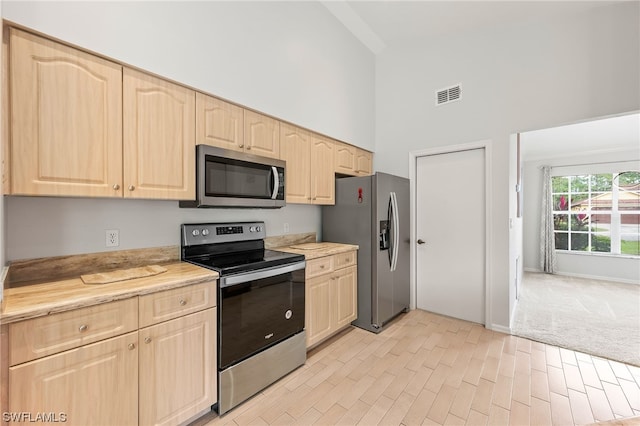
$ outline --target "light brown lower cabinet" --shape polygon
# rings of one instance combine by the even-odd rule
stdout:
[[[307,348],[314,346],[348,326],[351,322],[357,318],[357,281],[356,250],[344,253],[314,259],[307,261],[306,276],[305,315],[305,326],[307,337]]]
[[[215,281],[197,284],[18,322],[3,326],[3,340],[8,333],[9,348],[1,353],[9,357],[8,376],[8,414],[17,417],[9,422],[65,423],[71,425],[176,425],[187,421],[217,402]]]
[[[138,331],[112,338],[18,365],[9,368],[9,414],[15,416],[28,416],[14,422],[29,422],[60,423],[82,426],[91,425],[134,425],[138,423]]]
[[[188,315],[139,330],[140,349],[139,358],[139,425],[177,425],[210,407],[217,399],[217,374],[215,358],[216,344],[216,307]]]

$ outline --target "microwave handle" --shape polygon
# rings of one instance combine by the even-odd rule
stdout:
[[[273,188],[272,192],[271,199],[276,199],[278,194],[278,191],[280,183],[278,172],[276,167],[272,165],[271,170],[272,168],[273,178]]]

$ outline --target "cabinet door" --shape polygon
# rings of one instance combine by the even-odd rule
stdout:
[[[357,318],[357,267],[354,266],[337,271],[334,275],[333,285],[334,285],[333,291],[334,297],[335,315],[334,319],[335,323],[335,329],[341,328],[349,324]]]
[[[281,146],[280,159],[286,161],[285,181],[286,189],[286,202],[297,203],[304,203],[308,204],[311,202],[310,183],[310,157],[311,153],[310,148],[311,144],[310,139],[310,133],[297,127],[281,123],[280,126],[280,142]]]
[[[356,175],[356,148],[350,145],[338,142],[334,142],[335,148],[335,154],[334,158],[335,164],[335,172],[337,173],[349,175]]]
[[[200,93],[196,93],[196,122],[197,144],[204,144],[241,152],[244,150],[244,110],[240,107]]]
[[[38,412],[55,415],[55,419],[49,418],[49,422],[65,422],[64,424],[84,426],[93,425],[138,425],[138,331],[74,349],[9,368],[9,411],[13,413],[30,413],[33,419]],[[61,416],[65,415],[66,421]]]
[[[331,296],[332,278],[332,274],[327,274],[318,277],[306,280],[305,309],[305,324],[307,343],[307,348],[321,341],[332,333],[333,329],[332,324],[332,317],[333,305]]]
[[[183,422],[209,407],[217,401],[216,325],[216,308],[212,308],[139,330],[140,348],[139,409],[140,414],[139,425],[175,425]]]
[[[372,153],[361,149],[357,149],[356,158],[356,172],[358,176],[364,176],[372,174]]]
[[[195,199],[195,92],[191,90],[145,74],[125,68],[123,80],[124,140],[124,197],[139,198],[176,199]]]
[[[334,160],[334,146],[332,142],[320,136],[313,135],[311,139],[311,160],[310,164],[311,176],[311,190],[312,204],[331,205],[335,204],[335,183]]]
[[[244,116],[245,125],[244,140],[244,146],[245,152],[261,156],[278,159],[280,155],[280,123],[274,119],[245,109]]]
[[[56,195],[113,197],[122,195],[122,70],[121,66],[42,38],[12,28],[10,32],[11,142],[11,193],[29,195]]]

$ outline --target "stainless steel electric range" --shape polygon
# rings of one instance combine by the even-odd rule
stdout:
[[[243,222],[239,223],[218,223],[184,224],[181,228],[182,260],[217,271],[220,275],[217,286],[218,304],[217,352],[218,388],[218,414],[223,414],[298,367],[304,364],[306,357],[304,322],[305,292],[305,256],[264,249],[265,227],[264,222]]]

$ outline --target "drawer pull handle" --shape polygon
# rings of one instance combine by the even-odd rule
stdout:
[[[179,303],[181,306],[185,306],[187,303],[188,302],[184,299],[180,299]]]
[[[128,343],[128,349],[131,350],[135,349],[135,345],[134,343],[130,343],[129,345]]]
[[[153,340],[149,337],[146,337],[144,340],[145,343],[148,344]]]
[[[88,328],[88,326],[84,324],[83,324],[79,326],[79,331],[81,332],[85,332]]]

